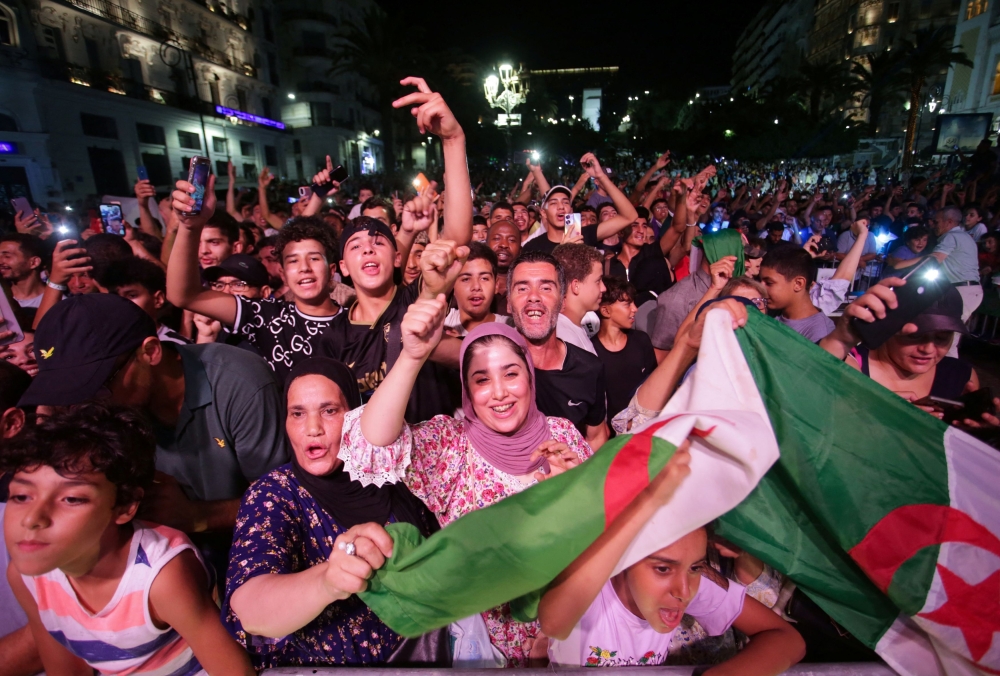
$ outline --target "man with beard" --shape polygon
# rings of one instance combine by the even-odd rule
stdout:
[[[495,222],[490,228],[487,238],[487,244],[497,256],[497,272],[494,311],[504,315],[509,315],[507,300],[507,278],[509,266],[521,251],[521,244],[519,231],[515,223],[507,220]]]
[[[545,415],[570,419],[585,437],[592,449],[597,449],[609,438],[606,422],[606,390],[603,364],[595,355],[558,339],[556,330],[566,288],[565,275],[559,262],[550,254],[543,252],[524,252],[511,264],[508,275],[509,305],[515,327],[527,341],[537,377],[536,404]]]

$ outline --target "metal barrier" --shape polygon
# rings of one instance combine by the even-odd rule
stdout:
[[[347,676],[349,672],[355,671],[362,676],[496,676],[502,670],[490,669],[411,669],[326,667],[295,667],[270,669],[264,671],[262,676]],[[625,667],[550,669],[520,669],[513,672],[525,676],[550,676],[554,673],[566,676],[592,676],[596,674],[606,676],[628,673],[632,676],[691,676],[697,667]],[[896,672],[884,664],[874,663],[825,663],[796,665],[784,673],[790,676],[896,676]]]

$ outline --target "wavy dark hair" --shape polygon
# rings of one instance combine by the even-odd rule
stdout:
[[[155,472],[155,438],[147,421],[135,410],[127,407],[94,403],[85,403],[63,411],[58,411],[34,425],[25,427],[18,435],[1,443],[0,450],[0,472],[32,471],[43,466],[51,467],[62,476],[71,476],[87,472],[100,472],[117,488],[116,506],[126,505],[140,500],[146,488],[152,483]]]

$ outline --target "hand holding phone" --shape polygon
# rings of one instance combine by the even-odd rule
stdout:
[[[195,156],[190,160],[188,181],[194,188],[194,192],[190,194],[194,201],[188,214],[191,215],[196,215],[200,214],[204,206],[205,194],[208,187],[209,179],[211,172],[210,160],[206,157],[200,156]]]
[[[430,184],[429,180],[421,171],[413,180],[412,184],[419,194],[423,192]]]
[[[565,228],[564,241],[569,241],[582,240],[582,222],[580,213],[564,214],[564,226]]]
[[[115,202],[99,205],[102,228],[105,233],[123,236],[125,235],[125,226],[120,203]]]
[[[24,340],[24,334],[14,309],[14,301],[9,289],[8,284],[4,281],[0,281],[0,346],[7,345],[20,342]]]

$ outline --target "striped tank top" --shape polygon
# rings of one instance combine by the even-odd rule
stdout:
[[[193,676],[205,673],[187,643],[173,628],[159,629],[153,624],[149,611],[149,591],[153,581],[165,565],[183,551],[190,549],[200,556],[186,535],[174,529],[133,521],[135,530],[131,542],[128,565],[113,597],[104,609],[93,614],[84,609],[64,573],[59,568],[37,577],[21,576],[37,604],[41,620],[47,631],[61,644],[102,674],[156,676]]]

